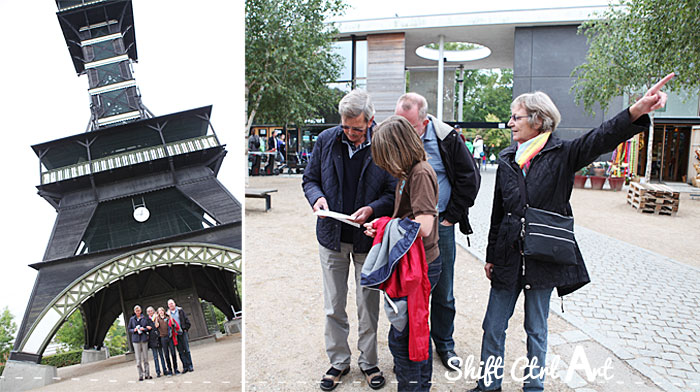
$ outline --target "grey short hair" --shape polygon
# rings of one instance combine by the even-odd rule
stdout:
[[[397,106],[400,105],[403,110],[408,111],[412,110],[415,105],[418,109],[418,119],[422,121],[427,118],[428,104],[426,98],[421,95],[417,93],[410,92],[402,95],[397,102]]]
[[[529,117],[528,121],[530,126],[534,128],[538,119],[541,120],[542,124],[539,130],[541,132],[554,131],[562,119],[559,111],[549,96],[543,92],[539,91],[534,92],[522,94],[516,98],[511,104],[511,111],[521,105],[526,110]]]
[[[138,309],[142,310],[141,306],[139,305],[135,305],[133,309],[135,311],[138,307]]]
[[[341,116],[347,118],[355,118],[362,114],[367,122],[373,117],[375,113],[374,106],[369,95],[365,90],[357,89],[353,90],[342,98],[338,105],[338,111]]]

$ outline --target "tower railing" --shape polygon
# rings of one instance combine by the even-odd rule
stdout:
[[[105,171],[113,170],[142,163],[179,155],[186,154],[220,146],[216,136],[212,134],[203,136],[171,142],[164,145],[153,146],[104,157],[62,167],[46,170],[42,166],[41,181],[42,185],[63,181],[87,175]]]

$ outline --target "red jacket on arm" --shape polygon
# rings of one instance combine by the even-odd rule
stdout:
[[[374,226],[377,231],[372,248],[365,261],[362,272],[362,285],[368,287],[382,290],[396,302],[402,301],[404,297],[407,304],[409,335],[409,360],[414,361],[423,361],[429,359],[429,346],[430,334],[428,321],[429,317],[429,309],[430,283],[427,276],[428,266],[425,257],[425,252],[422,240],[418,234],[420,225],[409,219],[393,219],[384,217],[375,222]],[[388,314],[388,318],[392,321],[393,315]]]

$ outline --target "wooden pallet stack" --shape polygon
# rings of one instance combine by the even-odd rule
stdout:
[[[694,150],[695,159],[697,162],[693,164],[694,167],[696,171],[696,176],[692,180],[692,184],[696,187],[700,187],[700,148],[698,148]]]
[[[643,184],[632,182],[627,195],[627,202],[637,209],[638,212],[651,213],[656,213],[660,215],[675,215],[678,210],[680,193],[674,191],[667,186],[658,184]]]

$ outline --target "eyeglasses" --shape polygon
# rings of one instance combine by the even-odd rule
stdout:
[[[365,133],[367,130],[367,128],[361,128],[353,127],[342,124],[341,123],[341,128],[346,131],[350,131],[351,130],[358,133]]]
[[[531,115],[527,115],[519,116],[514,114],[510,116],[510,119],[514,121],[514,122],[517,121],[522,118],[529,118],[530,116]]]

